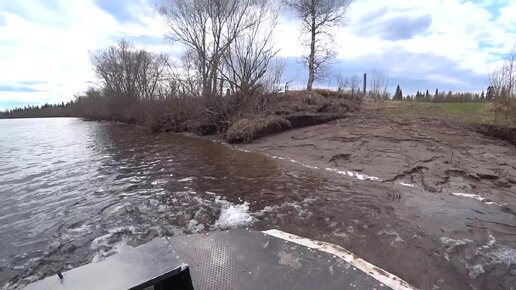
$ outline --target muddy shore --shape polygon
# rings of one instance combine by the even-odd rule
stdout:
[[[284,163],[319,172],[334,184],[344,184],[353,192],[351,198],[365,198],[377,207],[363,209],[363,217],[359,209],[349,207],[341,200],[328,214],[328,220],[320,224],[321,229],[311,232],[312,237],[340,244],[369,261],[395,274],[422,289],[512,289],[516,283],[516,148],[507,142],[491,138],[477,132],[471,126],[453,122],[429,119],[388,118],[377,111],[354,115],[325,124],[292,130],[263,138],[238,147],[247,150],[261,152]],[[333,216],[339,216],[338,220],[350,220],[342,223],[331,222]],[[307,234],[299,224],[299,234]]]

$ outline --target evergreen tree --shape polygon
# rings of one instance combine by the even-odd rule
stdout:
[[[399,83],[396,89],[395,96],[394,94],[393,100],[395,100],[399,101],[403,100],[403,94],[401,89],[399,85]]]
[[[489,85],[487,89],[486,100],[491,100],[493,99],[495,95],[495,91],[493,86]]]
[[[481,100],[484,100],[485,98],[485,94],[483,90],[480,97]]]

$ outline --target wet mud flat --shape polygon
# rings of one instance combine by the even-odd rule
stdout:
[[[514,289],[516,282],[516,163],[516,149],[506,142],[487,137],[464,125],[428,119],[406,119],[386,118],[378,114],[373,114],[354,116],[322,125],[294,130],[265,138],[239,147],[245,150],[259,151],[283,163],[320,173],[328,179],[324,190],[317,190],[311,197],[315,200],[297,209],[309,216],[299,220],[293,208],[291,216],[269,218],[265,213],[260,223],[270,227],[277,223],[279,228],[299,234],[329,241],[343,246],[367,260],[395,274],[422,289]]]

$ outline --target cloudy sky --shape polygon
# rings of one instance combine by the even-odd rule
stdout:
[[[334,42],[337,47],[338,57],[332,62],[329,75],[340,73],[344,76],[375,71],[388,75],[391,89],[399,83],[406,92],[438,88],[442,91],[480,91],[486,88],[486,75],[490,69],[516,42],[516,0],[477,0],[473,1],[451,0],[355,0],[349,10],[346,26],[335,30]],[[151,50],[166,52],[176,59],[181,53],[180,47],[163,39],[167,28],[153,9],[154,0],[0,0],[0,110],[30,104],[40,104],[68,101],[91,85],[95,79],[89,63],[89,51],[109,46],[122,37]],[[276,30],[276,45],[280,50],[280,56],[286,59],[288,64],[284,79],[302,85],[306,79],[306,72],[298,60],[305,50],[300,41],[299,23],[284,13]],[[335,80],[331,79],[319,82],[320,87],[335,87]]]

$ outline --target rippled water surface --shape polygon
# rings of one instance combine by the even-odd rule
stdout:
[[[224,145],[182,135],[168,134],[151,134],[134,126],[112,123],[87,122],[71,118],[0,120],[0,287],[10,288],[81,264],[98,261],[129,246],[136,246],[157,237],[205,232],[233,227],[251,227],[259,230],[277,228],[297,234],[342,245],[370,261],[424,289],[496,288],[507,289],[516,284],[516,223],[514,214],[510,209],[461,197],[425,192],[419,189],[359,180],[327,172],[322,172],[285,161],[277,160],[255,153],[241,152]]]

